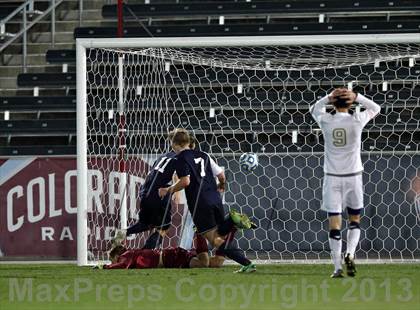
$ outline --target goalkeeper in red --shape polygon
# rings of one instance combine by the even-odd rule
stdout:
[[[135,249],[129,250],[120,245],[113,248],[109,254],[111,263],[103,266],[98,266],[95,268],[108,269],[137,269],[160,268],[201,268],[212,267],[214,268],[223,266],[224,258],[223,254],[216,252],[216,256],[210,257],[209,258],[207,242],[202,236],[196,234],[195,238],[196,250],[186,250],[179,247],[163,249]],[[227,238],[231,237],[230,233]]]
[[[347,248],[344,259],[348,276],[354,277],[356,273],[356,267],[354,261],[355,250],[358,244],[360,236],[360,216],[363,205],[363,186],[362,175],[363,167],[361,159],[361,137],[362,131],[366,124],[380,112],[380,106],[364,96],[344,88],[337,88],[331,94],[324,97],[314,104],[310,109],[311,114],[321,128],[324,139],[324,166],[323,195],[322,209],[328,213],[329,223],[329,242],[332,260],[336,269],[330,277],[337,278],[343,277],[342,262],[341,254],[342,250],[341,229],[342,222],[341,213],[346,207],[349,217],[349,222],[347,234]],[[361,104],[366,109],[361,112],[354,112],[349,109],[354,102]],[[334,106],[334,111],[330,113],[325,112],[325,106],[329,103]]]

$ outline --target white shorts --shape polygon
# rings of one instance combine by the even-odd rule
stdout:
[[[323,182],[323,201],[321,209],[330,213],[341,213],[346,208],[357,210],[363,208],[363,181],[362,174],[358,174],[353,176],[339,176],[325,175]]]

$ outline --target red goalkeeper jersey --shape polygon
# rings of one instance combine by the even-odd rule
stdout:
[[[176,248],[170,248],[162,250],[162,257],[164,268],[189,268],[189,264],[192,258],[196,256],[195,251],[188,251],[182,248],[178,247]]]
[[[137,268],[141,269],[148,268],[157,268],[159,263],[160,250],[148,249],[139,249],[135,250],[129,250],[120,255],[117,262],[104,266],[104,269],[132,269]]]
[[[104,266],[104,269],[135,269],[158,268],[160,256],[162,252],[163,268],[189,268],[189,264],[191,260],[195,256],[195,251],[188,251],[178,247],[176,248],[170,248],[162,250],[150,249],[145,249],[129,250],[120,255],[117,262]]]

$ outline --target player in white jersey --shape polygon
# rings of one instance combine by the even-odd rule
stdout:
[[[322,209],[328,212],[329,220],[329,242],[331,254],[335,269],[331,277],[338,278],[343,276],[341,254],[342,245],[341,234],[342,221],[341,214],[346,207],[349,217],[349,225],[347,233],[347,248],[345,256],[345,261],[348,276],[355,276],[356,270],[354,259],[354,254],[360,238],[360,214],[363,207],[363,188],[362,175],[363,167],[361,159],[361,137],[362,131],[366,124],[380,112],[380,106],[364,96],[344,88],[339,88],[318,101],[311,107],[310,112],[322,130],[324,141],[324,172]],[[356,101],[364,107],[366,111],[356,112],[349,111],[350,106]],[[327,113],[325,108],[328,103],[333,105],[335,110],[331,113]]]

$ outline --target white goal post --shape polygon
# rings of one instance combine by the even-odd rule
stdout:
[[[76,39],[77,73],[77,260],[79,267],[104,260],[113,228],[124,228],[134,221],[138,211],[135,193],[154,157],[167,150],[164,137],[174,127],[183,126],[196,134],[202,149],[214,155],[227,172],[229,185],[226,195],[227,205],[250,214],[261,225],[258,231],[244,233],[238,241],[242,249],[257,259],[269,260],[304,259],[309,260],[325,258],[327,243],[322,236],[324,219],[319,211],[322,170],[322,145],[316,125],[308,122],[307,111],[318,95],[337,85],[367,89],[387,101],[387,93],[391,90],[399,110],[393,110],[392,104],[385,105],[391,116],[385,116],[382,123],[373,123],[373,134],[366,133],[364,161],[369,161],[366,169],[369,212],[362,235],[360,254],[365,259],[392,259],[411,261],[420,259],[420,234],[414,205],[400,198],[408,189],[394,187],[404,185],[420,166],[420,154],[414,145],[417,138],[412,127],[401,124],[407,116],[407,124],[412,125],[419,110],[419,101],[414,98],[419,90],[419,71],[416,78],[410,71],[420,59],[420,34],[392,34],[275,36]],[[235,163],[243,150],[256,152],[262,159],[255,175],[244,175]],[[183,228],[178,226],[171,238],[178,240]],[[178,210],[178,225],[182,225],[185,213]],[[408,77],[400,77],[399,67],[408,70]],[[383,147],[374,141],[377,137],[390,144]],[[370,218],[380,203],[379,215]],[[397,134],[400,143],[392,144]],[[138,245],[141,241],[132,240],[132,246]],[[372,70],[364,71],[366,66],[372,66]],[[301,102],[294,102],[296,95]]]

